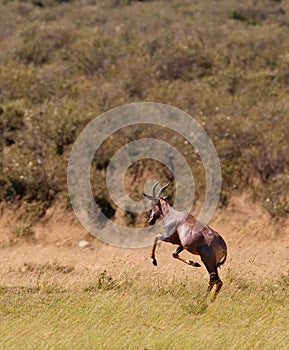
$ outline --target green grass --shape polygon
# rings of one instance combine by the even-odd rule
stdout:
[[[0,291],[1,299],[0,348],[5,349],[133,349],[209,349],[286,349],[289,335],[288,324],[288,277],[277,278],[273,281],[260,282],[237,278],[229,273],[224,278],[224,287],[216,302],[212,304],[203,299],[202,294],[206,287],[204,281],[180,279],[140,278],[113,278],[105,272],[93,281],[67,286],[49,282],[27,287],[17,287],[1,286]]]

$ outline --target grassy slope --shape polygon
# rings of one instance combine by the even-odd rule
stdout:
[[[283,277],[270,282],[253,282],[248,279],[235,279],[228,274],[224,280],[226,286],[214,304],[209,304],[203,300],[200,292],[205,287],[197,280],[185,281],[154,278],[123,280],[112,279],[107,274],[94,281],[64,288],[52,282],[28,288],[1,287],[1,322],[0,326],[1,336],[0,344],[2,349],[131,349],[213,349],[286,349],[288,337],[288,281]]]

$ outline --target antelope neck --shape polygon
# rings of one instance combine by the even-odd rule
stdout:
[[[170,205],[165,201],[161,199],[160,202],[160,206],[161,212],[163,217],[170,213],[171,209],[172,209]]]

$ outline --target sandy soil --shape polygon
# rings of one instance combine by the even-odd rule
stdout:
[[[152,266],[150,259],[150,247],[139,249],[127,249],[110,246],[89,235],[76,220],[72,214],[64,214],[52,209],[47,215],[45,219],[35,227],[35,241],[21,241],[13,244],[9,243],[11,227],[13,220],[9,215],[2,213],[0,224],[0,241],[1,247],[0,284],[18,284],[28,283],[45,271],[53,269],[64,269],[65,278],[72,281],[90,278],[105,270],[112,274],[144,274],[153,276],[158,275],[162,276],[179,275],[189,276],[193,273],[203,279],[209,278],[203,265],[200,269],[191,267],[173,259],[171,255],[174,248],[171,244],[163,243],[159,244],[157,252],[158,267]],[[248,202],[246,196],[240,196],[232,199],[228,208],[217,211],[210,225],[224,237],[228,246],[228,259],[220,274],[233,273],[240,276],[244,275],[263,279],[289,273],[289,221],[275,222],[257,205]],[[78,248],[78,242],[85,239],[91,244],[86,248]],[[184,252],[181,255],[200,262],[200,258]],[[72,273],[66,273],[65,267],[72,267]]]

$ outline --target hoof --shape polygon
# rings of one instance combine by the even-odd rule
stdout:
[[[152,260],[153,265],[156,266],[157,266],[157,260],[155,258],[151,258]]]
[[[187,263],[192,266],[197,267],[201,267],[201,265],[197,262],[195,262],[191,260],[187,260]]]

